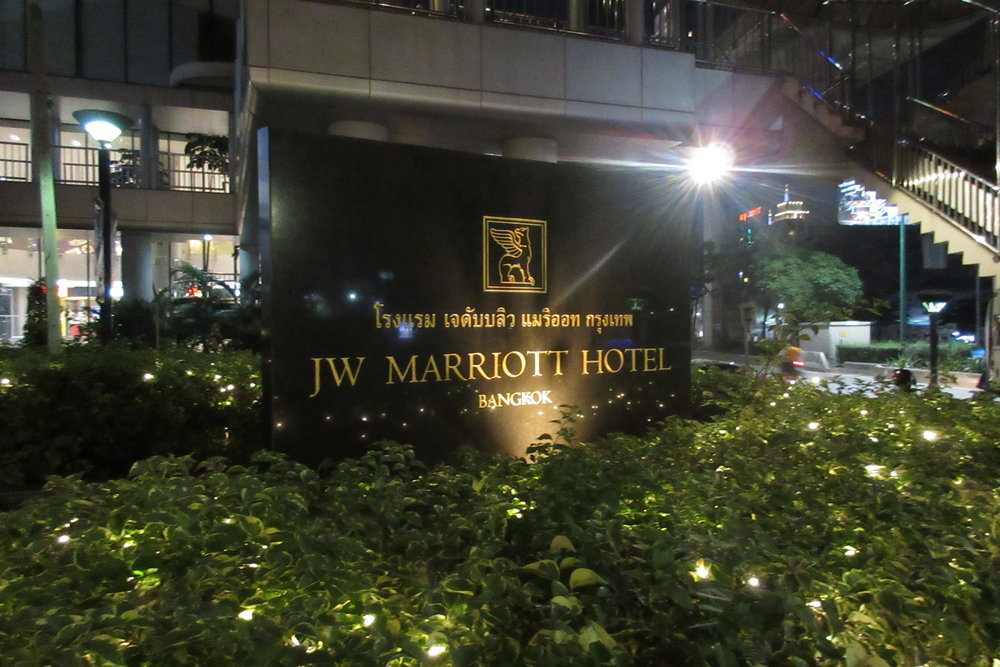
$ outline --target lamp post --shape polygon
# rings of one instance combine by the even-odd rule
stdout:
[[[731,148],[722,143],[713,143],[695,148],[686,164],[689,179],[699,189],[710,188],[719,181],[732,169],[734,160]],[[695,195],[695,210],[691,228],[692,236],[692,251],[694,259],[692,282],[691,339],[693,344],[697,337],[697,320],[698,302],[710,291],[703,281],[704,269],[704,226],[705,208],[704,195],[700,192]]]
[[[73,113],[74,118],[80,123],[88,134],[99,144],[98,153],[99,196],[101,209],[100,240],[102,251],[102,261],[101,272],[103,283],[103,290],[99,322],[99,338],[104,345],[114,339],[112,284],[112,265],[114,254],[114,240],[111,204],[110,143],[119,137],[123,131],[132,126],[133,120],[124,115],[108,111],[98,110],[80,110]]]
[[[204,234],[202,238],[202,257],[203,271],[207,273],[209,269],[209,263],[211,251],[211,245],[214,237],[210,234]]]
[[[934,290],[928,290],[920,293],[922,305],[929,315],[930,320],[929,333],[929,386],[938,386],[938,327],[939,315],[947,305],[950,294],[944,291]]]

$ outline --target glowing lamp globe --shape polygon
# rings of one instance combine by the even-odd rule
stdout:
[[[131,118],[114,112],[101,110],[80,110],[72,113],[74,117],[91,137],[102,144],[110,143],[119,137],[123,131],[132,126],[133,122]]]
[[[731,149],[724,144],[714,143],[709,145],[697,148],[692,155],[687,165],[689,175],[694,182],[700,184],[710,184],[722,178],[733,167],[733,154]]]

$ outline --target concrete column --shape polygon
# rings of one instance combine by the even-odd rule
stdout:
[[[152,300],[154,286],[152,252],[152,238],[150,232],[123,231],[121,235],[122,247],[122,269],[123,301]]]
[[[389,140],[389,131],[387,127],[381,124],[367,121],[351,120],[339,120],[331,123],[328,128],[328,134],[335,136],[355,138],[386,142]]]
[[[243,281],[255,276],[259,278],[261,271],[260,240],[259,190],[258,186],[259,182],[257,178],[249,178],[246,183],[248,203],[244,212],[243,225],[240,231],[238,263],[239,267],[239,279]]]
[[[993,278],[993,294],[988,309],[988,316],[985,346],[987,351],[988,366],[987,370],[991,389],[995,391],[1000,391],[1000,292],[997,288],[997,279]]]
[[[62,175],[61,164],[61,151],[59,148],[61,145],[61,125],[58,99],[50,98],[48,107],[49,111],[49,132],[52,148],[52,165],[54,177],[58,183]]]
[[[153,123],[151,106],[147,104],[143,106],[139,120],[141,165],[140,186],[145,189],[160,189],[161,185],[160,177],[158,131]]]
[[[482,24],[485,20],[485,0],[466,0],[465,5],[465,15],[464,17],[467,22],[474,24]]]
[[[588,23],[587,10],[587,0],[569,0],[569,31],[582,33],[586,31]]]
[[[640,46],[644,44],[646,36],[646,31],[645,20],[647,0],[626,0],[626,5],[625,40],[628,45]]]
[[[505,157],[551,163],[556,163],[558,159],[558,149],[557,142],[551,139],[534,137],[523,137],[504,140],[502,152]]]

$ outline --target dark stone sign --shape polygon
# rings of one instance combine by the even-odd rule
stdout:
[[[576,425],[580,437],[591,437],[606,431],[641,428],[687,403],[690,350],[689,216],[661,172],[530,162],[424,148],[262,130],[259,136],[266,373],[274,446],[306,460],[355,455],[382,438],[411,443],[425,459],[441,458],[466,443],[520,454],[539,434],[556,432],[560,405],[574,405],[586,415]]]

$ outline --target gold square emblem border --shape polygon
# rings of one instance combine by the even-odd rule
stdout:
[[[483,277],[483,291],[497,293],[548,293],[547,221],[543,220],[490,216],[484,216],[482,229],[483,247],[482,263]],[[536,278],[536,286],[503,286],[491,283],[490,240],[489,231],[491,222],[499,222],[507,224],[520,224],[526,226],[538,228],[540,232],[540,248],[539,259],[540,277]],[[533,248],[533,252],[539,251]]]

